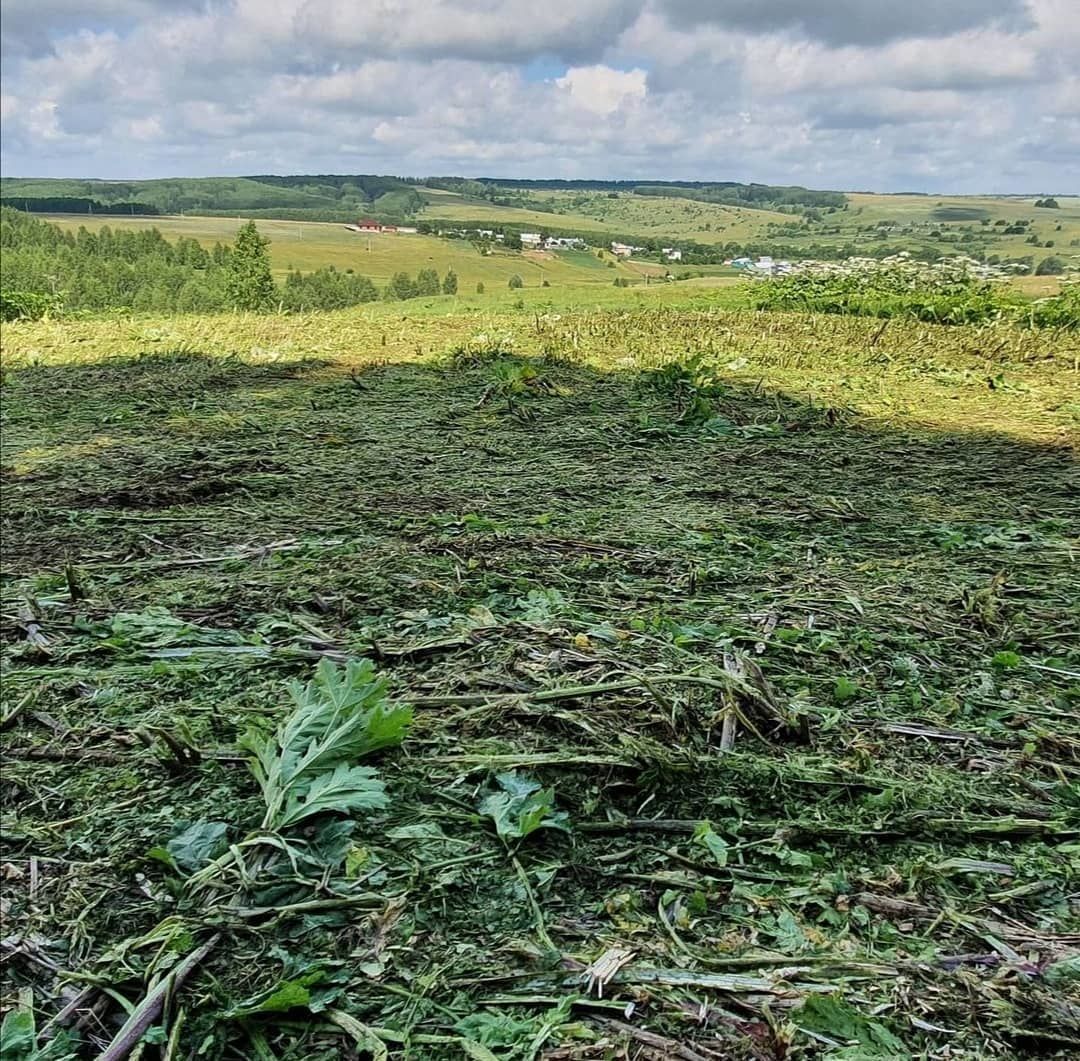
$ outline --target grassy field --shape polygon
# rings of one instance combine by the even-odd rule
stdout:
[[[338,224],[260,220],[257,227],[269,239],[272,268],[279,278],[291,270],[310,271],[327,265],[353,270],[383,286],[395,272],[404,271],[412,275],[422,269],[435,268],[442,276],[451,268],[458,274],[461,293],[472,293],[481,282],[488,298],[502,293],[513,275],[520,275],[527,288],[541,288],[545,281],[558,293],[545,289],[541,299],[560,305],[605,304],[622,298],[600,290],[620,277],[637,286],[661,278],[670,271],[676,276],[701,273],[713,275],[719,283],[736,283],[726,266],[665,265],[640,259],[625,260],[605,252],[601,261],[594,251],[534,252],[496,252],[484,256],[469,242],[421,235],[357,234]],[[108,224],[115,229],[158,228],[167,238],[192,237],[209,247],[218,242],[231,243],[241,222],[235,219],[192,216],[151,218],[108,216],[43,215],[50,221],[72,232],[83,226],[95,231]],[[1019,277],[1011,282],[1025,294],[1035,298],[1055,293],[1060,286],[1055,277]],[[641,197],[641,202],[656,203],[651,197]]]
[[[446,220],[476,220],[537,226],[557,230],[561,227],[578,231],[609,235],[626,234],[688,240],[703,243],[739,241],[757,238],[769,223],[789,220],[787,215],[767,210],[752,210],[691,201],[674,197],[640,196],[623,193],[612,199],[607,193],[561,192],[533,192],[533,198],[547,206],[545,210],[499,206],[447,192],[425,190],[424,195],[429,201],[426,214]]]
[[[144,1058],[691,1058],[1071,1057],[1080,1041],[1076,986],[1080,758],[1076,474],[1078,342],[1069,334],[744,312],[717,281],[634,289],[579,288],[585,307],[555,289],[418,301],[315,316],[239,316],[21,323],[3,329],[3,601],[4,999],[28,1001],[65,1056],[96,1056],[115,1036],[142,1036],[124,1010],[148,998]],[[368,658],[415,717],[403,744],[370,757],[387,789],[385,804],[278,828],[249,769],[243,733],[332,700],[326,685],[303,691],[316,666]]]
[[[611,283],[620,276],[632,281],[641,279],[641,268],[619,262],[611,269],[590,255],[577,252],[539,253],[494,252],[483,256],[472,243],[416,234],[358,234],[339,224],[259,220],[258,230],[270,240],[270,255],[274,271],[279,277],[294,269],[308,271],[329,265],[354,271],[384,285],[395,272],[404,271],[412,275],[422,269],[436,268],[442,276],[451,268],[458,274],[461,291],[473,290],[478,282],[490,290],[506,287],[511,275],[520,274],[526,286],[541,286],[545,280],[561,287]],[[45,215],[46,219],[70,231],[83,226],[95,231],[108,224],[114,229],[158,228],[166,238],[189,237],[211,247],[216,242],[231,243],[242,222],[235,219],[198,217],[140,217]],[[663,273],[662,267],[645,271]]]
[[[988,230],[993,234],[997,220],[1014,223],[1024,218],[1033,222],[1026,231],[1036,236],[1041,244],[1052,239],[1054,248],[1035,247],[1026,241],[1027,235],[994,235],[992,252],[1005,257],[1035,256],[1036,261],[1051,254],[1080,257],[1080,197],[1058,197],[1059,209],[1035,208],[1033,198],[1001,197],[949,197],[889,195],[849,193],[848,223],[857,226],[890,221],[921,226],[927,232],[938,230],[947,233],[970,227],[980,232],[985,229],[980,220],[940,220],[943,211],[965,211],[985,217],[990,223]]]
[[[624,192],[612,197],[607,192],[532,191],[532,202],[546,204],[551,211],[500,206],[442,191],[424,190],[428,214],[450,220],[477,220],[612,234],[617,233],[708,243],[779,243],[797,257],[800,246],[834,246],[851,244],[870,249],[884,244],[900,249],[933,248],[943,255],[965,252],[960,240],[968,231],[986,244],[986,253],[1012,259],[1032,255],[1037,262],[1048,255],[1080,256],[1080,225],[1080,197],[1058,197],[1059,209],[1035,208],[1033,198],[906,195],[848,193],[848,209],[825,214],[817,221],[804,221],[800,217],[769,210],[724,206],[671,197],[640,196]],[[1022,234],[1004,234],[1003,229],[1023,219],[1031,222]],[[1030,235],[1038,239],[1039,247],[1027,242]],[[893,224],[881,230],[878,226],[887,221]]]

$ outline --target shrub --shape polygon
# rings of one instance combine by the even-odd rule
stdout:
[[[807,262],[785,275],[761,278],[753,298],[758,309],[782,309],[885,318],[912,317],[922,320],[950,324],[983,322],[1014,311],[1023,303],[993,283],[1009,274],[1004,270],[990,268],[968,258],[943,259],[932,264],[914,260],[907,253],[884,259],[853,258],[841,263]]]
[[[508,287],[511,289],[520,289],[524,287],[524,282],[521,276],[515,273],[508,281]]]
[[[19,320],[40,320],[50,313],[59,313],[61,302],[59,296],[17,291],[1,291],[0,296],[0,319],[5,322]]]
[[[1059,275],[1067,271],[1067,264],[1064,259],[1059,256],[1050,255],[1041,260],[1035,270],[1035,275],[1042,276],[1055,275]]]

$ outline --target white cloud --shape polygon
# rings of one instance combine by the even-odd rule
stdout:
[[[8,174],[146,176],[180,173],[341,171],[576,176],[682,177],[806,183],[816,186],[985,190],[1067,189],[1080,183],[1080,32],[1074,0],[846,1],[832,6],[773,0],[752,5],[700,0],[580,0],[572,6],[518,0],[106,0],[88,6],[69,0],[6,0],[3,165]]]
[[[646,71],[639,68],[624,72],[601,64],[583,67],[571,67],[555,83],[568,94],[573,105],[594,115],[607,116],[623,107],[643,102],[646,97]]]

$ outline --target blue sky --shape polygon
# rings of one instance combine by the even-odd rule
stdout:
[[[749,180],[848,189],[1031,193],[1080,191],[1080,26],[1075,0],[754,0],[578,0],[546,4],[517,0],[5,0],[3,23],[2,146],[4,174],[127,178],[272,172],[336,172]]]

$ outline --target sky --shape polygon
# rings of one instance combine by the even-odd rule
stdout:
[[[129,178],[287,173],[370,173],[522,177],[736,180],[852,190],[976,193],[1080,193],[1080,0],[95,0],[3,0],[0,144],[3,175]]]

